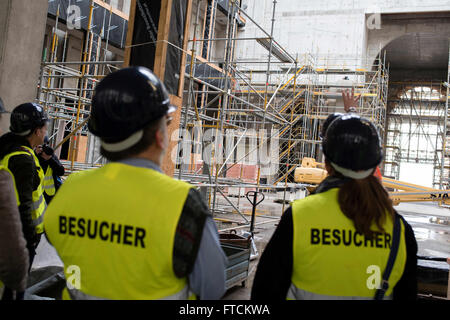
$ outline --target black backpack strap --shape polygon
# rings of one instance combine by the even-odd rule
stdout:
[[[395,217],[394,221],[392,245],[390,249],[390,252],[388,260],[382,279],[381,288],[377,290],[374,299],[377,300],[383,300],[385,294],[389,287],[388,279],[389,279],[392,270],[395,262],[400,242],[401,227],[400,222],[400,218],[399,214],[395,213]]]

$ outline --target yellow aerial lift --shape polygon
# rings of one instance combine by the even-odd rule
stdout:
[[[397,205],[401,202],[414,202],[435,201],[440,202],[440,204],[450,205],[449,190],[442,190],[421,186],[384,177],[382,177],[382,184],[387,188],[394,205]],[[308,158],[304,157],[300,166],[296,168],[294,174],[294,181],[298,183],[306,183],[316,185],[326,178],[327,174],[324,164],[316,162],[314,158]]]

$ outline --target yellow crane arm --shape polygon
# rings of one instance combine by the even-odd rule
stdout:
[[[448,205],[450,205],[450,201],[449,197],[450,191],[431,188],[393,179],[382,177],[382,183],[385,188],[393,190],[388,193],[393,201],[394,205],[398,205],[401,202],[412,202],[435,201],[439,201]],[[303,158],[301,166],[297,167],[294,174],[294,181],[298,183],[319,184],[327,177],[327,172],[324,168],[324,164],[316,162],[314,158]]]

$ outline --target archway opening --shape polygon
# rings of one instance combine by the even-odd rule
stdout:
[[[390,42],[382,51],[386,56],[386,62],[389,66],[389,82],[388,99],[386,115],[384,175],[397,179],[401,178],[412,183],[416,182],[419,172],[415,169],[418,163],[422,165],[424,175],[422,184],[426,186],[446,189],[448,185],[448,171],[450,164],[450,155],[446,151],[447,129],[446,119],[447,89],[445,84],[448,80],[449,52],[449,42],[447,37],[429,33],[411,33],[400,37]]]

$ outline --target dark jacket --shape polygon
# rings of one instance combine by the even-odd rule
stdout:
[[[39,241],[39,237],[35,231],[33,224],[31,213],[32,211],[32,192],[38,188],[40,181],[35,161],[31,155],[17,155],[10,159],[8,167],[13,174],[20,202],[19,211],[21,219],[23,232],[27,243],[27,247],[30,248],[34,247],[34,244]],[[2,159],[9,153],[17,151],[28,151],[21,146],[31,147],[25,138],[9,133],[7,133],[0,138],[0,159]]]
[[[26,288],[29,263],[28,251],[26,247],[26,242],[23,235],[21,222],[18,210],[12,177],[6,170],[0,170],[0,261],[0,279],[6,287],[16,291],[23,292]]]
[[[265,249],[260,259],[253,284],[251,295],[251,300],[285,300],[289,288],[291,284],[291,278],[293,266],[293,227],[292,210],[290,206],[284,213],[277,228]],[[417,295],[417,243],[411,226],[400,216],[405,227],[405,241],[407,254],[405,268],[402,276],[393,289],[393,300],[416,299]],[[315,193],[325,192],[333,187],[340,187],[338,186],[346,180],[340,180],[333,177],[325,180],[317,189]]]
[[[39,161],[44,172],[44,174],[49,166],[50,166],[53,171],[53,176],[54,178],[62,176],[65,174],[65,169],[64,167],[56,156],[56,155],[53,154],[51,158],[48,160],[43,159],[41,156],[38,156]]]
[[[54,153],[52,156],[49,160],[46,160],[39,155],[38,154],[38,159],[41,166],[45,174],[49,166],[52,170],[54,174],[52,174],[56,192],[60,186],[60,179],[59,177],[64,175],[65,171],[64,167]],[[47,203],[48,205],[53,197],[54,196],[50,196],[45,193],[44,194],[45,199]]]

